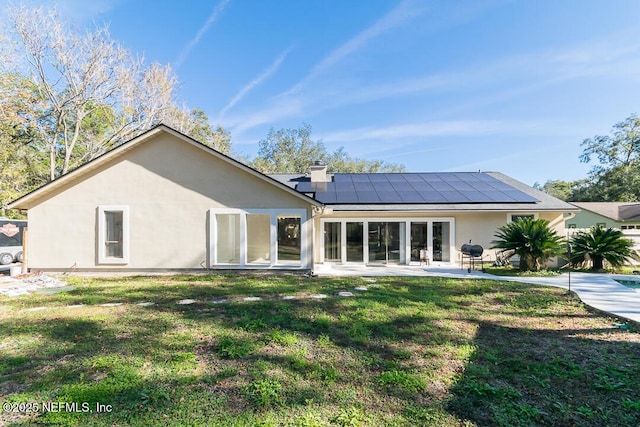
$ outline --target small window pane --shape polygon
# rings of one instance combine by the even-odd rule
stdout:
[[[123,258],[123,211],[104,211],[105,219],[105,235],[106,257],[113,258]]]
[[[325,226],[324,233],[324,248],[325,252],[324,257],[325,261],[341,261],[341,223],[337,222],[328,222],[323,225]]]
[[[301,261],[301,217],[278,217],[278,261]]]
[[[240,214],[216,214],[216,237],[217,263],[236,264],[240,263]]]
[[[516,221],[522,219],[526,219],[528,218],[533,219],[535,218],[534,215],[527,214],[524,214],[520,215],[512,215],[511,218],[512,221]]]
[[[363,222],[346,222],[346,238],[347,262],[364,262],[363,241]]]
[[[266,264],[270,263],[271,238],[270,225],[270,214],[247,214],[246,218],[247,252],[247,263],[257,263]]]

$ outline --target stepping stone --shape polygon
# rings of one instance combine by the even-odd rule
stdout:
[[[190,299],[185,299],[177,302],[177,304],[182,305],[188,305],[196,303],[196,300]]]
[[[216,304],[220,304],[227,303],[229,299],[223,298],[220,299],[212,300],[211,303]]]
[[[323,299],[327,298],[327,295],[325,294],[314,294],[310,295],[310,298],[317,299]]]
[[[1,294],[11,297],[26,295],[29,295],[29,292],[23,289],[9,289],[7,290],[2,292]]]
[[[47,307],[41,306],[42,307],[37,307],[29,308],[24,311],[27,311],[32,312],[39,311],[47,309]]]
[[[284,296],[283,295],[282,300],[294,300],[298,298],[295,296]]]
[[[116,303],[110,303],[100,304],[100,306],[105,307],[111,307],[122,306],[123,304],[122,302],[118,302]]]
[[[263,298],[259,297],[246,297],[242,299],[244,300],[242,301],[248,302],[259,301]]]
[[[64,286],[64,287],[42,288],[35,290],[35,293],[40,294],[55,294],[74,290],[77,287],[73,286]]]
[[[346,292],[347,291],[343,292],[339,292],[338,295],[338,296],[343,297],[350,297],[354,296],[354,294],[350,292]]]
[[[354,288],[357,291],[368,291],[368,287],[364,286],[359,286]]]
[[[64,306],[67,308],[81,308],[85,306],[84,304],[75,304],[77,305],[72,305]]]
[[[142,302],[135,305],[140,306],[146,307],[155,305],[155,303],[151,302]]]

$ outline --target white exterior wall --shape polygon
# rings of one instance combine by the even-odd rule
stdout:
[[[301,199],[207,152],[168,133],[161,133],[150,140],[143,142],[129,151],[67,184],[55,192],[31,203],[28,213],[29,227],[29,268],[46,270],[67,269],[196,269],[205,267],[208,254],[208,211],[218,208],[262,209],[304,209],[311,219],[310,204]],[[98,264],[97,245],[98,208],[102,205],[128,205],[130,237],[129,264],[119,266]],[[307,227],[306,252],[311,255],[311,227]],[[302,267],[312,268],[311,256],[302,261]]]

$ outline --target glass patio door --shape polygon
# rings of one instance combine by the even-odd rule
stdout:
[[[368,225],[368,235],[369,263],[380,263],[384,264],[393,263],[399,263],[401,254],[400,247],[401,242],[400,223],[396,222],[370,222]]]
[[[432,226],[433,238],[433,260],[436,261],[449,262],[450,260],[450,222],[433,222]]]
[[[428,250],[427,237],[427,222],[412,222],[411,225],[410,239],[411,239],[410,245],[411,256],[410,261],[420,262],[420,250]]]

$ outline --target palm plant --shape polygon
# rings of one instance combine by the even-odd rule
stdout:
[[[492,248],[496,248],[506,250],[511,250],[520,257],[520,270],[525,271],[539,271],[542,265],[549,259],[554,256],[562,254],[565,248],[563,239],[554,232],[549,226],[549,221],[543,219],[523,218],[499,227],[494,235],[497,239],[492,242]]]
[[[577,233],[571,238],[572,250],[571,262],[575,264],[583,262],[589,258],[592,262],[591,270],[600,270],[604,268],[604,259],[613,267],[621,267],[632,254],[632,250],[633,243],[628,239],[624,235],[620,230],[600,226],[596,226],[587,231],[581,231]]]

